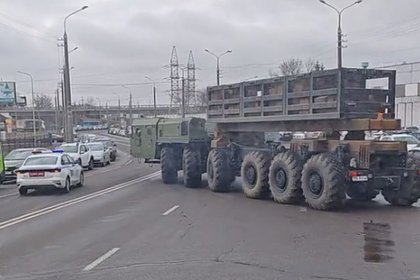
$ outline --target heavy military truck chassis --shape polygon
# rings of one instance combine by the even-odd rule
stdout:
[[[219,139],[214,141],[214,147],[210,152],[207,164],[208,181],[210,189],[217,191],[228,191],[232,181],[231,174],[242,177],[242,190],[248,198],[263,198],[270,194],[277,203],[298,203],[304,199],[311,208],[322,210],[328,210],[342,206],[346,198],[346,194],[353,199],[363,201],[368,201],[374,198],[381,192],[386,200],[393,205],[406,206],[413,204],[420,198],[420,182],[419,167],[411,160],[407,156],[405,144],[398,142],[384,142],[360,140],[295,140],[291,142],[289,151],[282,145],[275,146],[245,146]],[[255,138],[255,133],[250,133],[249,137],[242,133],[241,138]]]
[[[158,148],[160,151],[160,159],[162,179],[165,184],[173,184],[178,182],[178,171],[182,170],[183,174],[184,186],[191,188],[200,187],[202,182],[202,174],[206,172],[206,163],[208,151],[208,143],[173,144],[163,144]]]
[[[207,174],[209,188],[216,192],[227,192],[237,176],[242,177],[242,190],[248,198],[260,198],[272,196],[275,202],[293,204],[305,200],[310,207],[321,210],[328,210],[342,206],[348,195],[353,200],[369,201],[381,193],[390,204],[407,207],[420,199],[420,166],[408,157],[407,144],[402,142],[365,141],[365,131],[385,130],[397,130],[401,128],[401,121],[395,119],[395,71],[371,69],[356,69],[342,68],[323,71],[317,71],[301,75],[280,77],[212,87],[207,88],[208,104],[207,121],[197,118],[175,119],[138,119],[132,124],[131,153],[134,157],[144,158],[146,163],[161,163],[163,183],[171,184],[177,182],[178,171],[183,170],[186,187],[200,187],[203,172]],[[287,131],[323,132],[326,139],[292,140],[288,145],[274,142],[266,142],[266,133],[277,133]],[[215,125],[215,130],[207,131],[210,124]]]

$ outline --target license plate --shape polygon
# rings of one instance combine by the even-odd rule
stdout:
[[[355,182],[363,182],[368,181],[368,176],[354,176],[353,178],[352,176],[352,181]]]
[[[44,171],[31,171],[33,172],[29,172],[29,176],[32,177],[40,177],[44,176]]]

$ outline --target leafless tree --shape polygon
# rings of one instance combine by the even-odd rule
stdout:
[[[304,62],[306,72],[309,73],[313,71],[317,62],[315,59],[309,58]]]
[[[323,64],[317,60],[310,58],[304,61],[301,59],[296,58],[292,58],[281,63],[279,67],[279,72],[275,69],[269,69],[269,76],[272,77],[277,77],[281,74],[285,76],[289,76],[298,75],[305,71],[308,73],[310,72],[317,71],[321,71],[325,70],[325,68]]]
[[[86,106],[90,107],[91,106],[95,106],[95,100],[94,98],[90,96],[90,97],[87,98],[83,105]]]
[[[39,93],[34,96],[34,103],[37,109],[38,108],[43,109],[47,109],[52,108],[54,103],[53,102],[52,97],[48,95],[40,93]]]
[[[196,100],[197,106],[206,106],[208,102],[207,94],[206,89],[200,89],[202,90],[197,90],[196,95]]]
[[[293,76],[294,75],[298,75],[302,72],[303,64],[302,59],[292,58],[281,63],[279,67],[281,71],[281,73],[285,76],[289,76],[289,75]]]

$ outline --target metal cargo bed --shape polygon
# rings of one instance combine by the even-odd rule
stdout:
[[[333,125],[342,119],[351,126],[352,120],[359,119],[359,124],[362,119],[376,119],[379,112],[383,117],[383,121],[389,129],[398,129],[400,122],[393,119],[395,115],[395,80],[396,72],[392,70],[360,69],[343,68],[309,73],[297,76],[287,76],[212,87],[207,88],[208,102],[208,121],[216,123],[220,126],[233,127],[243,126],[247,123],[264,123],[272,125],[280,122],[289,123],[287,127],[294,127],[292,123],[304,121],[309,128],[318,121],[317,130],[323,122],[327,125]]]

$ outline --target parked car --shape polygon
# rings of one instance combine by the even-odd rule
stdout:
[[[101,142],[91,142],[87,144],[89,147],[93,156],[94,162],[94,164],[99,164],[103,167],[111,163],[110,154],[111,150]]]
[[[418,139],[419,141],[420,139],[420,131],[414,131],[409,134],[412,135]]]
[[[407,126],[406,131],[412,132],[413,131],[419,131],[419,128],[415,126],[410,126],[412,127],[408,127]]]
[[[62,143],[63,143],[64,139],[64,137],[60,135],[56,134],[51,134],[51,139],[53,142]]]
[[[417,138],[410,134],[389,134],[387,135],[382,135],[380,138],[381,141],[402,141],[407,142],[407,149],[408,151],[412,150],[412,149],[420,146],[420,140],[417,139]]]
[[[118,135],[121,136],[125,136],[123,137],[127,136],[126,130],[125,129],[121,129],[118,131]]]
[[[73,159],[70,155],[63,153],[43,153],[39,154],[28,156],[20,168],[16,170],[17,178],[17,187],[20,195],[26,195],[29,189],[40,189],[48,187],[53,187],[66,193],[70,192],[70,188],[73,186],[83,186],[84,182],[84,174],[81,166],[75,163]]]
[[[307,138],[306,137],[304,133],[295,132],[297,133],[293,133],[293,139],[299,139],[299,140]]]
[[[117,135],[120,129],[119,127],[111,127],[110,129],[109,127],[108,133],[113,135]]]
[[[17,169],[21,166],[28,156],[38,153],[48,152],[52,152],[51,151],[45,148],[23,148],[21,149],[17,149],[13,150],[9,153],[8,153],[4,159],[4,167],[5,173],[3,179],[3,181],[12,181],[16,180],[16,176],[15,171]]]
[[[117,156],[117,144],[110,139],[111,138],[105,137],[97,137],[95,140],[95,142],[100,142],[104,143],[104,145],[110,149],[110,157],[111,161],[115,161]]]
[[[69,144],[64,144],[60,146],[59,146],[57,150],[61,150],[65,153],[69,154],[74,160],[77,163],[84,168],[89,168],[87,169],[92,170],[94,167],[94,158],[89,147],[86,144],[82,143],[67,143]]]

